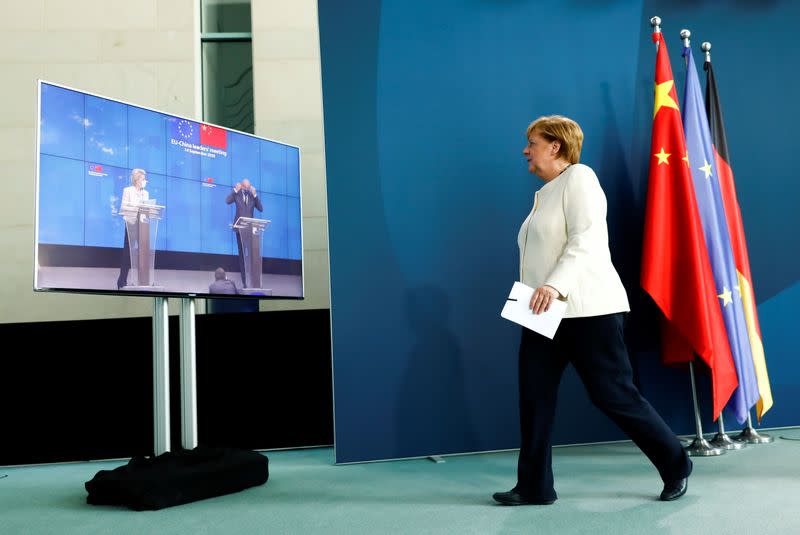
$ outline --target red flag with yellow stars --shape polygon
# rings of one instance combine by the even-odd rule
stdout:
[[[641,284],[663,313],[662,356],[664,364],[676,364],[690,361],[698,354],[711,371],[714,420],[718,416],[738,384],[737,378],[720,308],[689,167],[686,145],[672,72],[662,34],[659,30],[652,35],[657,48],[655,79],[655,99],[648,188],[644,232]]]

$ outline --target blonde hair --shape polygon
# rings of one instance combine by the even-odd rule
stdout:
[[[584,135],[579,125],[573,120],[561,115],[540,116],[528,126],[527,135],[529,138],[533,132],[537,133],[550,142],[556,141],[560,141],[560,147],[557,155],[572,164],[579,163]]]
[[[142,179],[146,179],[146,173],[143,169],[139,168],[135,168],[131,170],[130,181],[132,185],[136,186],[138,177],[141,177]]]

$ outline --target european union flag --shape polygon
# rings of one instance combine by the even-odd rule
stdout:
[[[198,123],[184,119],[174,118],[170,118],[168,121],[170,125],[170,135],[171,139],[179,142],[181,141],[198,145],[200,141],[200,131]]]
[[[686,140],[687,153],[684,157],[685,164],[690,167],[705,238],[723,317],[739,383],[728,404],[740,424],[746,420],[750,409],[759,399],[759,395],[741,294],[726,217],[725,209],[715,162],[710,130],[697,73],[690,48],[686,47],[683,54],[687,61],[687,72],[684,96],[683,121]]]
[[[199,123],[185,119],[170,117],[167,121],[167,147],[167,175],[194,180],[201,180],[201,157],[199,151],[193,147],[200,146],[200,127]]]

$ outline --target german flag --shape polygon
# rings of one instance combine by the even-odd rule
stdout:
[[[707,76],[705,100],[706,111],[711,132],[715,159],[737,273],[739,286],[737,290],[741,297],[744,308],[749,340],[760,398],[755,406],[759,423],[763,415],[772,407],[773,403],[758,317],[745,235],[731,165],[717,85],[711,61],[707,59],[704,65]]]

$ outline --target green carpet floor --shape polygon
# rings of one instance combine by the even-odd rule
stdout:
[[[88,506],[83,484],[99,470],[117,467],[122,462],[101,462],[0,468],[0,511],[0,533],[7,534],[245,534],[497,534],[512,533],[573,534],[800,534],[800,442],[779,439],[780,435],[798,437],[800,430],[773,431],[774,444],[750,447],[715,458],[697,458],[686,497],[670,503],[656,501],[662,483],[645,457],[630,443],[555,448],[554,463],[559,500],[552,506],[505,507],[492,504],[491,493],[509,489],[515,482],[516,452],[447,457],[445,463],[417,460],[342,466],[334,466],[332,449],[270,452],[270,479],[266,485],[230,495],[154,512],[134,512],[121,507]]]

